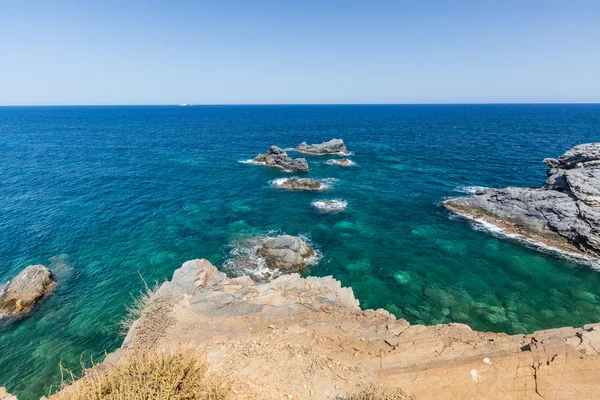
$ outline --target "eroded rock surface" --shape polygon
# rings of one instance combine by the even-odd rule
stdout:
[[[42,265],[31,265],[20,272],[16,277],[11,280],[9,284],[0,289],[0,316],[17,317],[23,316],[31,311],[36,302],[49,293],[55,285],[50,270]]]
[[[343,140],[339,139],[333,139],[323,143],[310,145],[305,142],[301,143],[295,150],[299,152],[315,155],[340,154],[346,155],[350,154],[345,145]]]
[[[296,172],[305,172],[309,170],[306,160],[303,158],[291,159],[284,150],[276,146],[271,146],[266,153],[257,155],[253,160],[254,162],[263,163],[267,166],[281,168],[287,171]]]
[[[147,337],[155,338],[150,347],[162,349],[181,346],[204,349],[212,372],[230,377],[234,383],[232,399],[332,399],[355,391],[358,385],[373,382],[401,388],[415,399],[596,399],[600,393],[597,377],[600,370],[600,324],[547,330],[527,335],[506,335],[472,331],[467,325],[451,324],[431,326],[413,325],[382,310],[361,310],[353,292],[331,277],[301,277],[297,274],[284,275],[268,283],[257,284],[247,277],[227,278],[206,260],[194,260],[184,264],[185,271],[176,273],[172,282],[162,285],[173,289],[158,292],[152,301],[158,302],[165,297],[178,299],[171,305],[143,315],[136,328],[132,328],[121,352],[134,348],[139,341],[148,344]],[[148,321],[170,321],[169,326],[162,326],[160,335],[156,335],[156,325]]]
[[[488,189],[464,198],[449,200],[444,203],[447,208],[462,214],[483,218],[504,228],[513,229],[517,232],[555,247],[574,252],[581,252],[600,257],[600,143],[578,145],[556,159],[550,158],[543,160],[549,167],[544,185],[540,189],[528,188]]]
[[[284,273],[288,273],[299,272],[303,270],[307,267],[310,258],[315,256],[315,253],[311,246],[298,237],[287,235],[283,235],[266,240],[257,252],[257,256],[261,257],[265,260],[268,267],[273,270],[278,270]]]

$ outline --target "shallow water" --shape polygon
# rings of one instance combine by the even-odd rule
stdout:
[[[600,273],[590,267],[498,237],[446,212],[439,204],[443,199],[464,195],[478,187],[539,186],[546,176],[542,158],[557,156],[576,144],[600,140],[600,105],[459,105],[455,106],[287,106],[213,107],[94,107],[0,108],[0,282],[4,283],[29,264],[42,263],[52,267],[59,282],[54,294],[39,306],[30,317],[18,323],[0,326],[0,382],[25,400],[45,394],[60,377],[58,363],[77,369],[81,360],[100,360],[103,354],[120,346],[119,323],[134,294],[144,287],[140,274],[147,282],[166,280],[185,260],[204,257],[221,267],[235,242],[271,232],[305,235],[322,255],[320,261],[308,272],[313,275],[332,275],[353,288],[363,307],[386,309],[413,323],[467,322],[475,329],[516,333],[600,321]],[[303,141],[318,142],[343,137],[357,165],[347,168],[327,164],[328,157],[307,157],[311,171],[304,175],[330,183],[329,190],[314,193],[280,190],[269,182],[298,175],[243,162],[275,144],[288,149]],[[349,202],[343,213],[324,213],[310,205],[314,200],[337,199]]]

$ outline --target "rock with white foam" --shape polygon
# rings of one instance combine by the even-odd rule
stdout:
[[[348,159],[334,159],[326,161],[328,162],[325,163],[329,165],[334,165],[338,166],[347,167],[354,166],[355,164],[352,160]]]
[[[347,206],[347,202],[343,200],[319,200],[312,203],[313,206],[322,212],[331,213],[343,212]]]
[[[274,185],[277,187],[291,190],[314,191],[318,191],[323,190],[327,187],[323,183],[311,178],[297,178],[292,178],[282,179],[274,181]]]
[[[547,181],[541,188],[520,188],[488,189],[463,198],[449,200],[444,203],[446,207],[456,212],[493,221],[500,221],[519,233],[561,249],[576,252],[582,252],[596,257],[600,256],[600,143],[578,145],[556,159],[545,159],[544,163],[549,166]]]
[[[273,270],[278,270],[284,273],[290,273],[299,272],[303,270],[308,266],[310,258],[315,256],[315,252],[311,246],[301,239],[297,237],[288,235],[283,235],[266,240],[256,254],[260,257],[264,259],[268,267]]]

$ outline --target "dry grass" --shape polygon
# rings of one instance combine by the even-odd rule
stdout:
[[[396,388],[386,388],[379,385],[372,384],[366,386],[362,388],[358,391],[346,397],[339,397],[335,400],[407,400],[412,398],[400,389]]]
[[[152,288],[148,286],[145,280],[140,276],[144,284],[144,288],[137,297],[132,295],[133,301],[132,305],[126,307],[127,313],[123,320],[121,322],[121,334],[125,336],[135,321],[139,319],[151,301],[154,295],[160,286],[157,281]]]
[[[107,365],[102,364],[86,370],[83,377],[77,381],[73,374],[69,373],[69,379],[63,381],[63,389],[54,397],[58,400],[159,400],[167,399],[178,400],[220,400],[226,398],[227,388],[223,381],[207,374],[207,365],[199,353],[180,349],[172,353],[164,352],[135,352],[125,355],[117,364]]]

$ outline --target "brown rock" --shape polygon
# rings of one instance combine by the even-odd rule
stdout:
[[[37,301],[49,293],[56,284],[52,279],[52,272],[42,265],[31,265],[20,272],[4,289],[0,295],[0,315],[15,317],[21,316],[30,312]]]

